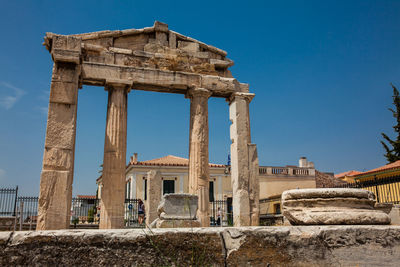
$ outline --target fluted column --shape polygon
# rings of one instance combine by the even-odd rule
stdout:
[[[81,72],[80,58],[81,50],[81,39],[68,36],[54,36],[51,51],[54,62],[51,84],[45,144],[42,169],[40,181],[40,188],[38,210],[37,230],[69,229],[72,194],[72,189],[74,166],[77,108],[79,80],[79,76]]]
[[[208,99],[212,93],[209,90],[201,88],[195,88],[188,91],[187,95],[190,99],[191,103],[190,108],[190,122],[189,145],[189,193],[198,195],[198,211],[197,216],[201,223],[201,227],[208,227],[210,222],[209,215],[209,151],[208,147],[209,143],[208,114]]]
[[[107,82],[106,89],[108,92],[108,97],[107,116],[105,138],[102,183],[103,183],[100,210],[100,229],[116,229],[124,227],[124,209],[125,187],[126,150],[127,130],[127,94],[130,87],[129,82]]]
[[[259,192],[258,169],[258,159],[256,145],[251,143],[250,131],[249,108],[249,104],[255,94],[238,92],[233,94],[229,100],[229,107],[231,124],[230,129],[231,143],[231,178],[233,193],[233,210],[234,226],[243,226],[258,225],[259,211]]]

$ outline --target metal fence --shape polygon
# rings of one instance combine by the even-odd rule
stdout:
[[[18,187],[14,188],[4,188],[0,189],[0,216],[17,216],[19,223],[27,224],[35,226],[37,222],[38,201],[38,197],[18,196]],[[71,205],[71,224],[98,224],[100,217],[100,200],[96,198],[91,198],[73,197]],[[232,212],[228,210],[227,200],[216,200],[211,202],[210,203],[210,226],[232,226],[233,218]],[[144,225],[139,225],[138,220],[138,199],[125,199],[124,208],[124,217],[125,227],[133,228],[144,227]]]
[[[125,199],[124,208],[125,212],[124,217],[125,226],[131,228],[143,227],[138,223],[138,199]]]
[[[210,226],[217,226],[215,227],[222,226],[228,226],[232,225],[232,216],[231,212],[228,211],[227,206],[227,201],[225,200],[215,200],[211,202],[210,203]]]
[[[387,203],[400,204],[400,176],[394,176],[396,177],[380,178],[378,179],[375,177],[372,179],[364,181],[359,181],[351,183],[344,184],[336,187],[341,188],[359,188],[371,191],[375,194],[377,202],[382,203]]]
[[[99,219],[99,200],[95,198],[78,198],[74,197],[76,198],[72,198],[71,209],[71,222],[72,224],[83,223],[98,223]]]
[[[38,199],[38,197],[29,197],[21,196],[17,198],[17,214],[22,215],[22,219],[24,223],[36,223],[37,219]]]
[[[0,216],[15,216],[16,212],[17,199],[18,195],[18,186],[15,188],[0,188]]]

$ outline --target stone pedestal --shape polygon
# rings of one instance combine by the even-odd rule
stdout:
[[[158,228],[173,228],[196,227],[200,227],[201,223],[196,217],[198,206],[198,196],[191,194],[183,194],[165,194],[162,199],[158,207],[158,214],[159,218],[154,221],[151,225],[151,227]]]
[[[390,218],[384,211],[375,209],[375,205],[376,201],[373,193],[369,191],[361,189],[335,188],[327,188],[325,189],[298,189],[285,191],[282,195],[282,205],[283,215],[289,220],[292,225],[313,225],[342,224],[351,224],[355,225],[362,224],[390,224]]]
[[[55,62],[54,64],[51,84],[46,135],[42,169],[40,183],[40,191],[39,196],[37,230],[68,229],[70,222],[70,216],[72,193],[76,128],[78,85],[81,69],[79,64],[79,58],[81,51],[81,40],[73,37],[59,36],[53,40],[52,56]]]
[[[147,173],[147,191],[146,210],[146,225],[150,225],[152,222],[158,218],[158,206],[161,200],[161,184],[162,180],[161,179],[161,175],[160,171],[156,171],[152,170]]]
[[[233,216],[234,226],[241,226],[258,225],[259,209],[258,199],[259,199],[258,164],[258,158],[255,144],[251,144],[250,132],[249,109],[249,103],[255,95],[250,93],[234,93],[229,100],[229,108],[231,124],[230,129],[231,143],[231,177],[233,193]]]
[[[125,187],[126,148],[127,124],[127,93],[130,88],[129,82],[125,83],[120,81],[118,82],[112,82],[108,81],[106,89],[108,90],[108,98],[107,117],[105,139],[103,168],[102,181],[103,185],[102,187],[100,211],[100,220],[99,229],[116,229],[124,227],[124,209]]]
[[[208,123],[208,99],[211,95],[210,91],[202,88],[198,88],[194,89],[190,89],[187,94],[191,101],[190,110],[189,154],[189,193],[198,195],[198,204],[199,208],[198,213],[198,217],[201,223],[201,226],[205,227],[209,226],[210,221],[209,214],[209,154],[208,146],[209,142],[208,136],[209,134]]]

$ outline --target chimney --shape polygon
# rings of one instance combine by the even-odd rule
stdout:
[[[134,156],[131,156],[130,159],[130,163],[133,164],[137,163],[138,161],[138,153],[134,153]]]
[[[307,158],[305,157],[300,157],[299,162],[299,167],[308,167]]]

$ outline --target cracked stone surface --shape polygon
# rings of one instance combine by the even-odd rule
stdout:
[[[283,192],[282,197],[282,205],[283,215],[289,220],[292,225],[332,225],[349,224],[357,225],[386,224],[390,224],[390,217],[382,210],[375,208],[376,199],[373,193],[369,191],[361,189],[337,188],[325,188],[323,189],[296,189]]]
[[[151,231],[142,229],[126,230],[65,230],[26,232],[0,232],[0,265],[78,265],[85,266],[102,265],[135,266],[257,266],[313,266],[397,266],[400,259],[400,226],[368,225],[357,225],[343,226],[303,226],[269,227],[206,228],[155,229]]]

